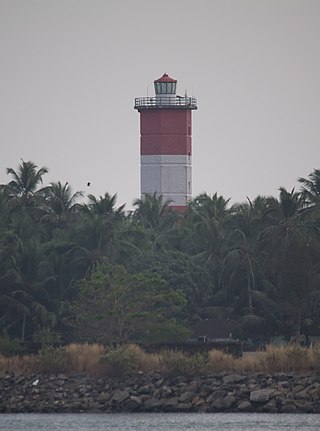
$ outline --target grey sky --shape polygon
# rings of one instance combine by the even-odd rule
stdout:
[[[320,168],[320,0],[40,0],[0,0],[0,142],[1,148],[0,183],[8,182],[6,167],[17,168],[21,158],[50,168],[46,181],[68,181],[74,189],[99,196],[106,192],[118,194],[118,204],[126,203],[130,209],[133,200],[139,196],[139,115],[133,108],[134,98],[153,94],[153,81],[165,72],[178,80],[178,92],[183,95],[185,89],[198,99],[198,111],[193,111],[193,196],[203,192],[220,194],[234,202],[256,197],[258,194],[278,196],[278,187],[299,188],[297,177],[306,177],[316,168]]]

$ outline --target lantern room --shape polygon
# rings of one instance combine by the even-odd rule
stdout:
[[[175,95],[176,93],[176,88],[177,80],[173,79],[170,77],[165,73],[162,77],[154,81],[155,94],[158,95]]]

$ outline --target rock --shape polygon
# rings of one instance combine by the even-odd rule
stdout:
[[[123,391],[120,390],[116,391],[111,400],[113,402],[111,403],[120,404],[128,398],[129,398],[130,395],[129,394],[127,391]]]
[[[142,403],[142,401],[140,397],[136,396],[130,396],[125,402],[125,409],[131,411],[135,411],[139,409]]]
[[[266,404],[262,407],[262,412],[269,413],[277,413],[278,411],[276,404],[276,403],[275,399],[272,399]]]
[[[242,384],[238,390],[238,393],[240,397],[246,397],[250,394],[250,390],[249,389],[246,385]]]
[[[165,379],[161,378],[159,379],[155,382],[155,386],[158,388],[159,388],[163,385],[164,381],[164,380]]]
[[[306,401],[298,401],[294,403],[298,412],[301,413],[309,413],[313,412],[313,407],[311,403]]]
[[[286,404],[282,406],[280,411],[283,413],[296,413],[297,411],[297,409],[295,405],[291,403],[287,403],[289,404]]]
[[[192,404],[197,407],[199,407],[205,404],[205,400],[199,396],[198,395],[196,396],[192,399]]]
[[[270,388],[266,389],[262,389],[254,391],[250,393],[250,401],[253,402],[266,402],[270,400],[270,398],[276,394],[276,390],[271,388],[269,389]]]
[[[212,387],[206,384],[204,385],[202,385],[200,391],[199,395],[204,398],[208,396],[212,393],[213,389]]]
[[[302,390],[299,392],[295,393],[294,398],[297,400],[308,400],[310,399],[310,395],[307,392],[307,390]]]
[[[230,409],[236,402],[236,399],[234,395],[228,395],[224,398],[223,399],[223,403],[226,409]]]
[[[149,398],[151,399],[146,400],[141,407],[141,410],[144,411],[148,412],[151,411],[159,411],[163,404],[163,403],[161,400],[153,398]]]
[[[222,399],[216,399],[210,404],[209,409],[209,411],[212,412],[221,412],[225,410],[225,407],[223,403]]]
[[[170,398],[173,394],[173,392],[169,387],[165,386],[162,389],[161,393],[161,397],[167,399],[165,398]]]
[[[230,374],[232,375],[228,375],[224,377],[223,378],[223,384],[233,384],[237,383],[242,382],[245,380],[246,380],[246,376],[238,374]]]
[[[173,397],[173,398],[166,400],[166,401],[163,406],[163,410],[166,412],[173,412],[177,411],[178,402],[178,398],[177,397]]]
[[[145,385],[139,388],[137,392],[139,393],[137,394],[151,394],[155,389],[154,385],[150,384],[146,385]]]
[[[185,392],[179,397],[178,401],[181,403],[186,403],[190,402],[194,398],[195,394],[194,392]]]
[[[249,402],[251,401],[242,401],[236,406],[236,410],[240,412],[249,412],[253,411],[253,408],[251,403]]]
[[[178,403],[176,406],[176,411],[181,412],[189,412],[193,410],[193,406],[192,403]]]
[[[223,390],[219,390],[212,392],[210,396],[206,400],[208,404],[212,403],[214,399],[221,398],[225,397],[226,396],[226,392]]]
[[[309,390],[309,394],[313,401],[315,402],[319,402],[320,396],[320,385],[317,386],[313,389]]]
[[[85,376],[81,374],[49,376],[40,375],[16,376],[7,374],[0,377],[0,413],[40,412],[44,413],[65,412],[73,413],[80,412],[117,412],[121,411],[138,412],[180,412],[185,411],[204,412],[209,411],[266,412],[270,413],[283,412],[320,413],[320,376],[314,375],[289,373],[261,374],[217,373],[205,374],[197,377],[185,376],[167,377],[158,372],[147,374],[134,374],[121,378]],[[31,385],[36,379],[40,379],[38,385]]]
[[[110,399],[111,397],[109,393],[101,392],[98,396],[97,398],[100,403],[107,403]]]

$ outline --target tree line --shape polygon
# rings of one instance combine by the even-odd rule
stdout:
[[[278,197],[260,196],[242,203],[231,205],[229,200],[217,194],[201,194],[192,199],[183,214],[170,210],[170,202],[155,194],[134,201],[134,210],[126,211],[124,205],[117,206],[117,196],[106,193],[98,197],[89,194],[84,202],[83,192],[74,192],[68,183],[54,182],[43,188],[43,181],[48,169],[23,159],[17,169],[8,168],[9,183],[0,185],[0,332],[3,337],[30,343],[85,341],[106,343],[132,340],[142,342],[186,340],[190,336],[194,324],[205,319],[229,319],[237,322],[238,337],[255,336],[265,339],[278,334],[288,337],[320,333],[320,170],[316,169],[306,178],[299,178],[300,190],[280,188]]]

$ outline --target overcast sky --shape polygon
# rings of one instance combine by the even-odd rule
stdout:
[[[209,194],[217,193],[237,203],[261,195],[278,196],[279,187],[299,189],[297,177],[306,177],[316,168],[320,168],[320,0],[0,0],[0,183],[8,183],[7,166],[16,169],[22,158],[49,168],[45,183],[53,181],[70,182],[74,191],[79,190],[99,196],[106,192],[118,194],[118,206],[126,201],[128,209],[140,193],[139,114],[133,109],[134,97],[153,96],[153,81],[166,72],[178,81],[178,93],[197,97],[199,110],[193,112],[193,196],[205,191]]]

